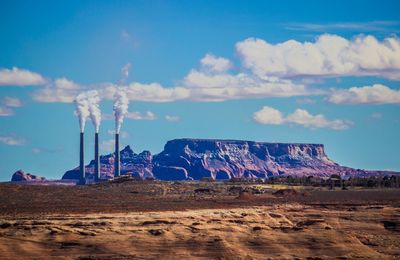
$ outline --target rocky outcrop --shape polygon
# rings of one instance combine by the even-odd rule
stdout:
[[[162,180],[178,180],[193,179],[198,180],[204,177],[211,177],[215,179],[246,178],[265,178],[273,176],[289,175],[302,176],[329,176],[333,174],[339,174],[343,176],[355,176],[362,177],[376,175],[389,175],[398,173],[386,171],[368,171],[341,166],[329,159],[322,144],[274,143],[234,140],[186,139],[175,139],[167,142],[162,153],[152,156],[148,150],[136,155],[128,145],[121,152],[121,174],[129,174],[143,178],[152,177]],[[102,178],[113,178],[114,153],[100,157]],[[79,168],[64,173],[63,179],[79,179]],[[85,167],[88,177],[92,176],[94,168],[94,161]]]
[[[22,170],[17,170],[12,176],[11,181],[17,181],[15,182],[22,181],[42,181],[46,180],[45,177],[38,176],[28,173],[26,173]]]

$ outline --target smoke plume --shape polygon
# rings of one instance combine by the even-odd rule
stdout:
[[[100,99],[99,95],[97,91],[98,90],[94,90],[86,92],[89,107],[90,117],[92,122],[95,128],[95,132],[98,133],[99,131],[100,124],[101,120],[101,111],[99,107]]]
[[[131,65],[132,64],[128,63],[126,65],[122,67],[121,72],[121,78],[119,84],[121,85],[125,83],[129,75],[129,71],[131,67]]]
[[[114,96],[114,103],[113,108],[115,119],[116,133],[119,134],[121,126],[125,116],[128,112],[128,107],[129,101],[126,94],[122,88],[117,88],[116,92]]]
[[[76,108],[76,113],[79,118],[80,128],[81,133],[85,132],[84,131],[86,121],[89,116],[90,116],[89,103],[86,93],[82,93],[78,95],[75,100]]]

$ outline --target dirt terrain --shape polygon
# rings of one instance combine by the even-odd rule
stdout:
[[[338,190],[334,191],[311,189],[282,190],[278,192],[272,187],[255,184],[238,184],[191,182],[131,182],[105,183],[81,187],[39,186],[8,184],[0,184],[0,259],[149,259],[311,259],[400,259],[400,191],[395,189],[381,190]]]

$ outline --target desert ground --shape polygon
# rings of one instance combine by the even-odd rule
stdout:
[[[9,184],[0,184],[0,259],[231,259],[400,259],[400,189],[323,190],[318,188],[274,187],[257,184],[239,184],[233,183],[129,181],[118,183],[103,183],[85,186],[44,186]]]

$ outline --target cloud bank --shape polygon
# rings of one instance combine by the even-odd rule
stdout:
[[[122,68],[120,84],[104,83],[83,86],[65,78],[58,78],[32,93],[33,100],[40,102],[54,102],[71,103],[80,92],[92,89],[98,90],[101,98],[111,101],[122,84],[127,97],[130,101],[153,102],[169,102],[184,101],[207,102],[218,102],[230,100],[268,98],[279,97],[302,97],[306,101],[305,96],[320,95],[327,95],[329,102],[338,104],[345,103],[398,103],[398,91],[385,87],[356,87],[345,90],[341,89],[332,90],[320,88],[313,88],[308,84],[325,77],[368,76],[375,76],[393,80],[400,80],[400,40],[394,36],[379,40],[369,35],[361,35],[348,39],[336,35],[322,34],[313,42],[301,42],[293,40],[273,44],[261,39],[251,38],[238,42],[236,48],[241,66],[235,68],[233,64],[229,59],[209,53],[200,59],[198,68],[191,68],[186,76],[172,86],[164,86],[158,82],[148,83],[133,82],[126,83],[131,65],[127,64]],[[363,101],[362,96],[368,96],[367,101]],[[379,94],[371,94],[375,91],[383,93]]]
[[[400,90],[392,89],[384,85],[379,84],[375,84],[371,86],[356,87],[352,87],[348,89],[339,89],[333,90],[332,94],[328,97],[328,101],[335,104],[391,104],[400,103]]]
[[[264,40],[255,38],[249,38],[236,44],[236,48],[237,52],[240,57],[244,67],[251,70],[254,74],[260,77],[271,76],[275,76],[283,78],[300,77],[321,77],[344,76],[381,76],[385,78],[396,80],[400,80],[400,40],[396,37],[389,37],[379,41],[373,36],[367,36],[361,35],[349,40],[336,35],[324,34],[317,38],[316,42],[299,42],[295,40],[290,40],[282,43],[274,44],[269,43]]]
[[[274,108],[265,105],[262,109],[254,113],[253,116],[254,121],[260,124],[280,125],[285,124],[291,124],[300,125],[304,127],[313,129],[320,128],[329,128],[335,130],[343,130],[348,128],[352,125],[351,121],[338,119],[330,120],[326,119],[324,115],[320,114],[314,115],[310,114],[307,110],[301,109],[297,109],[292,113],[284,116],[282,112]]]
[[[51,82],[44,87],[38,90],[33,92],[31,96],[32,96],[33,100],[40,102],[51,103],[57,102],[64,103],[73,103],[75,98],[84,88],[72,81],[65,78],[60,78]]]

